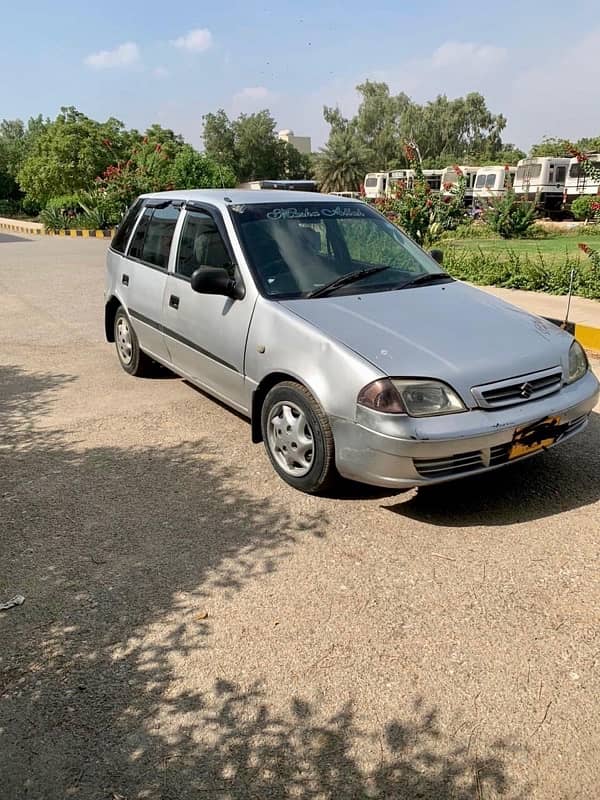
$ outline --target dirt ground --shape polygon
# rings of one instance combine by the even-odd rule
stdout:
[[[598,797],[600,781],[599,639],[600,407],[582,436],[547,454],[490,475],[437,488],[393,494],[350,485],[335,498],[318,499],[292,491],[276,477],[261,446],[251,445],[248,423],[167,372],[155,380],[132,379],[120,369],[113,347],[102,340],[104,241],[25,238],[0,234],[0,603],[20,592],[26,603],[0,614],[0,794],[1,800],[83,798],[259,800],[293,798],[562,799]]]

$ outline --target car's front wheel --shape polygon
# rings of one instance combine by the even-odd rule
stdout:
[[[268,393],[263,403],[261,421],[263,439],[270,459],[277,473],[289,484],[295,488],[308,493],[321,493],[331,487],[337,477],[334,456],[334,441],[327,416],[309,391],[299,383],[288,381],[276,385]]]
[[[149,356],[140,350],[138,338],[124,309],[120,307],[116,313],[114,321],[114,339],[120,364],[127,373],[134,376],[141,377],[151,374],[153,363]]]

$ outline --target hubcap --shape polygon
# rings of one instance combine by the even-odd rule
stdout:
[[[116,330],[116,341],[118,350],[120,357],[124,364],[128,364],[131,362],[133,350],[132,345],[131,333],[128,321],[125,317],[121,316],[117,321]]]
[[[282,401],[274,405],[269,412],[267,428],[267,436],[269,448],[274,458],[281,468],[288,474],[295,477],[302,477],[308,473],[313,463],[314,453],[314,434],[302,409],[294,403],[289,401]]]

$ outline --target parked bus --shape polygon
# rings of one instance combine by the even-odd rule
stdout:
[[[424,169],[423,173],[425,180],[431,189],[433,191],[438,192],[441,190],[442,182],[442,176],[445,170],[439,169]]]
[[[478,168],[473,191],[473,201],[474,205],[481,206],[494,197],[502,196],[505,192],[507,175],[511,186],[513,185],[517,168],[512,166],[508,167],[500,165],[486,165]]]
[[[556,215],[561,209],[567,172],[571,160],[566,157],[536,157],[523,159],[518,162],[514,185],[515,194],[529,200],[535,200],[539,209],[550,215]]]
[[[374,199],[386,196],[389,174],[389,172],[376,172],[374,173],[369,173],[365,176],[364,185],[365,198]]]
[[[412,169],[397,169],[399,170],[394,170],[389,173],[387,188],[387,192],[389,196],[393,196],[399,188],[404,187],[402,188],[412,189],[414,181],[415,171]]]
[[[575,157],[570,160],[565,183],[563,201],[566,208],[570,208],[572,201],[577,197],[583,195],[596,195],[600,194],[600,181],[594,179],[587,176],[584,171],[582,165]],[[600,170],[600,153],[588,154],[589,161],[596,169]]]
[[[478,167],[470,166],[458,165],[465,179],[465,205],[472,205],[473,193]],[[454,166],[449,166],[443,171],[441,179],[442,192],[444,196],[449,196],[452,190],[453,185],[458,181],[459,177]]]

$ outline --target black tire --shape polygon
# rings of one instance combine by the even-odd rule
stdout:
[[[114,324],[114,336],[117,353],[122,368],[129,374],[133,376],[140,377],[150,376],[153,373],[154,363],[151,358],[140,349],[137,336],[129,318],[123,307],[119,307],[115,315]],[[129,338],[130,350],[130,355],[127,357],[128,348],[126,347],[122,337],[125,327]]]
[[[285,381],[274,386],[266,395],[261,410],[261,428],[266,451],[276,471],[283,480],[296,489],[311,494],[323,493],[332,487],[338,477],[335,465],[333,436],[328,418],[321,407],[309,391],[301,384],[291,381]],[[311,433],[304,440],[310,439],[312,446],[312,452],[308,449],[302,460],[300,471],[308,469],[304,474],[291,474],[290,470],[295,469],[294,465],[284,468],[280,462],[286,457],[280,448],[286,449],[286,445],[282,444],[275,450],[277,435],[282,433],[283,426],[280,430],[270,420],[272,413],[277,415],[287,402],[292,413],[298,411],[302,413],[308,426],[303,428],[304,434]],[[292,447],[299,445],[293,441],[294,433],[284,433],[285,442]],[[275,415],[274,419],[284,419]],[[304,443],[303,450],[309,447]]]

